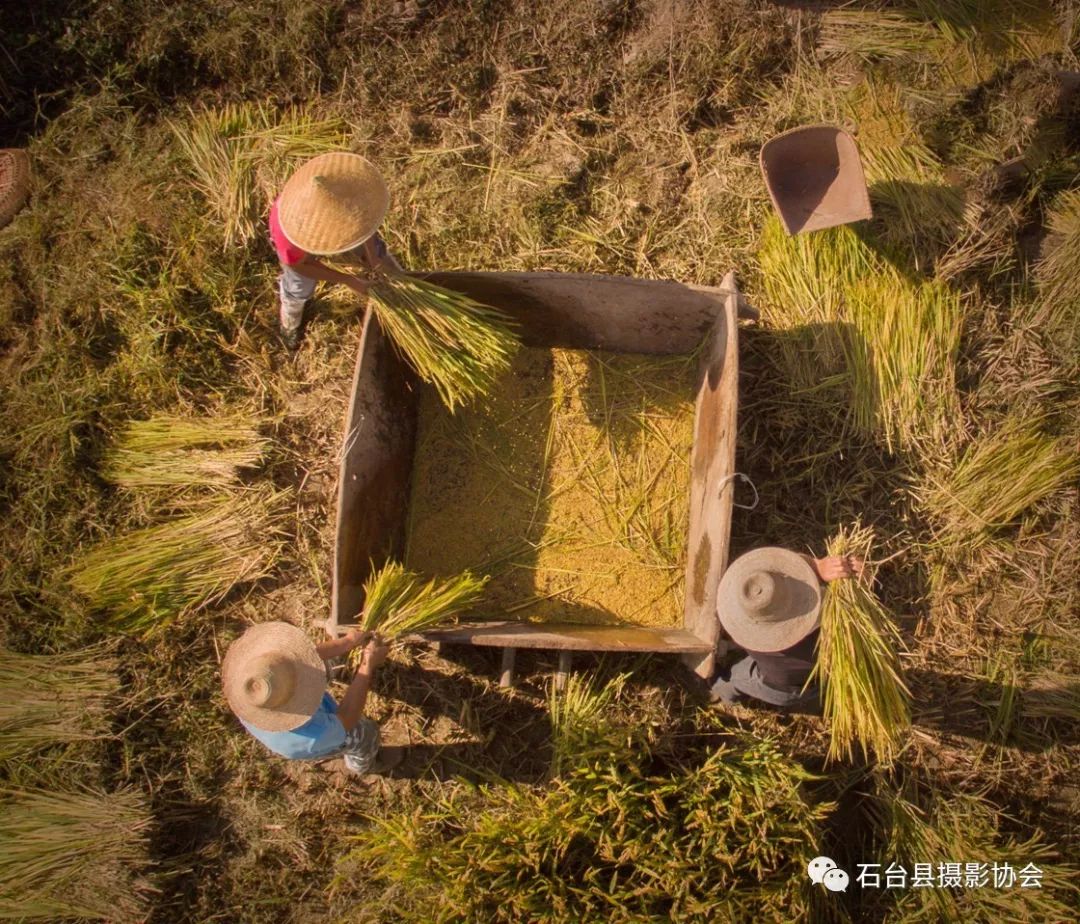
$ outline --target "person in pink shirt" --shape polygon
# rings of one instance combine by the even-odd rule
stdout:
[[[331,152],[308,160],[291,176],[269,211],[270,237],[282,268],[278,280],[280,300],[280,333],[290,352],[298,349],[302,336],[305,307],[319,281],[348,286],[363,296],[371,282],[357,275],[334,269],[318,257],[333,256],[335,261],[373,271],[382,267],[397,270],[401,268],[376,232],[390,203],[387,185],[375,167],[362,156],[345,152]]]

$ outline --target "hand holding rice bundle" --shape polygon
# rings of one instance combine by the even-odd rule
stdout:
[[[454,578],[443,580],[433,578],[424,583],[421,576],[406,569],[399,563],[389,561],[384,567],[372,574],[365,583],[365,608],[359,623],[359,629],[366,633],[376,633],[379,637],[391,640],[444,625],[476,603],[488,581],[487,577],[478,578],[468,572]]]

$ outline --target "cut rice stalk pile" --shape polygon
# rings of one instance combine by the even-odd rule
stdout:
[[[120,687],[117,671],[119,663],[104,646],[53,655],[27,655],[0,649],[0,761],[24,757],[42,748],[104,737],[109,734],[110,711]]]
[[[235,482],[241,469],[255,467],[262,459],[270,442],[258,432],[259,421],[256,417],[244,416],[198,419],[162,416],[143,421],[130,421],[103,458],[102,473],[106,480],[123,487],[192,486],[226,485]]]
[[[849,370],[852,378],[853,414],[857,430],[865,434],[882,433],[889,451],[913,446],[921,439],[940,446],[946,443],[959,415],[954,371],[962,329],[962,308],[960,298],[944,284],[935,281],[913,285],[894,271],[883,269],[852,286],[848,293],[848,308],[854,329],[846,340]]]
[[[490,391],[494,383],[507,369],[520,344],[509,317],[500,310],[481,304],[463,294],[420,279],[395,273],[382,278],[369,289],[371,302],[382,327],[422,380],[433,385],[450,411]]]
[[[917,494],[922,505],[938,525],[940,538],[952,542],[985,540],[993,530],[1006,526],[1039,501],[1080,478],[1080,454],[1067,438],[1055,438],[1043,432],[1044,420],[1017,413],[1007,418],[997,430],[974,441],[955,463],[946,462],[929,471]]]
[[[290,108],[278,113],[261,103],[226,104],[221,109],[187,110],[187,119],[169,124],[190,165],[195,186],[207,200],[223,231],[223,248],[251,242],[264,226],[271,202],[298,161],[333,150],[340,150],[346,142],[346,124],[339,118],[319,119],[302,108]]]
[[[1075,869],[1056,861],[1058,852],[1037,833],[1024,840],[1006,831],[1014,829],[1012,820],[983,796],[955,791],[920,794],[912,783],[902,784],[881,773],[876,780],[875,793],[868,801],[869,812],[884,845],[882,855],[911,871],[932,857],[978,858],[964,869],[966,879],[969,866],[984,870],[985,884],[980,887],[948,888],[909,888],[896,891],[897,904],[888,917],[868,916],[872,919],[918,924],[958,923],[979,921],[1073,921],[1078,894]],[[996,884],[993,871],[1009,865],[1016,879],[1005,887]],[[1022,878],[1034,868],[1038,878],[1024,886]]]
[[[833,806],[811,803],[805,785],[812,777],[769,742],[741,736],[712,748],[706,758],[689,766],[674,765],[637,730],[623,728],[622,745],[605,746],[545,787],[501,785],[436,795],[416,809],[374,819],[348,860],[365,869],[365,881],[384,888],[383,901],[393,901],[402,920],[511,922],[532,921],[829,921],[828,912],[816,914],[814,893],[791,870],[804,870],[822,836],[822,822]]]
[[[394,638],[435,628],[446,623],[476,604],[487,581],[486,577],[478,578],[467,572],[449,580],[432,579],[424,583],[421,576],[406,569],[399,563],[389,561],[383,568],[371,575],[365,583],[365,607],[359,627],[366,631],[376,631],[385,638]]]
[[[72,587],[87,600],[92,608],[105,614],[109,626],[119,631],[146,632],[159,628],[172,619],[221,598],[240,582],[254,581],[268,574],[283,549],[276,522],[288,493],[267,489],[230,495],[204,503],[191,515],[110,539],[87,551],[67,572]]]
[[[824,57],[850,55],[867,62],[923,55],[931,43],[940,40],[940,33],[931,25],[903,13],[878,10],[861,10],[839,9],[825,13],[822,17],[818,48]]]
[[[1059,719],[1080,724],[1080,677],[1055,671],[1046,671],[1031,680],[1027,688],[1022,691],[1022,711],[1025,716],[1038,718]]]
[[[954,370],[960,342],[965,303],[942,282],[910,282],[846,226],[794,237],[786,236],[775,217],[767,222],[759,252],[766,298],[765,315],[767,322],[796,335],[780,342],[787,374],[796,389],[807,390],[843,383],[849,389],[852,427],[865,439],[882,438],[889,450],[910,449],[926,439],[941,447],[959,414]]]
[[[1049,328],[1056,335],[1055,339],[1073,365],[1080,365],[1080,274],[1076,271],[1080,263],[1080,188],[1061,193],[1046,217],[1050,233],[1044,248],[1044,254],[1036,270],[1036,279],[1041,300],[1036,316],[1036,323]]]
[[[141,793],[131,790],[108,794],[90,791],[74,793],[45,790],[21,792],[0,789],[0,919],[31,920],[93,919],[114,922],[146,920],[149,883],[139,875],[149,866],[147,836],[153,819]]]
[[[828,756],[830,760],[851,760],[857,747],[868,760],[873,753],[881,763],[890,763],[898,753],[902,735],[910,724],[910,695],[899,663],[900,636],[894,621],[871,590],[869,574],[860,578],[839,580],[828,583],[823,602],[816,665],[809,681],[818,680],[824,685],[824,714],[829,726],[830,738]],[[868,561],[873,536],[871,529],[858,526],[841,530],[828,544],[828,555],[851,555]]]

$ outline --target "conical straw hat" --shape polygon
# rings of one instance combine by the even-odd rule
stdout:
[[[304,631],[288,623],[275,621],[252,626],[229,647],[222,665],[223,688],[230,707],[242,720],[259,729],[272,732],[293,730],[306,723],[315,714],[327,686],[326,667],[314,644]]]
[[[29,191],[29,157],[24,149],[0,149],[0,228],[7,225],[25,202]]]
[[[362,156],[345,152],[332,152],[315,157],[303,164],[287,182],[278,200],[278,219],[285,236],[297,247],[311,254],[326,255],[340,253],[356,247],[374,234],[389,207],[389,193],[386,183],[374,165]]]
[[[821,589],[817,576],[808,561],[799,554],[782,548],[768,547],[748,552],[734,561],[721,578],[717,596],[717,613],[722,626],[736,643],[749,651],[766,652],[782,651],[798,643],[818,627],[821,607]]]

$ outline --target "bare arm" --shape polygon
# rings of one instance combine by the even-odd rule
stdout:
[[[366,644],[362,662],[338,706],[337,714],[340,721],[347,732],[352,730],[363,715],[368,695],[374,680],[377,668],[385,660],[388,649],[386,643],[375,637]]]
[[[374,633],[355,630],[339,638],[332,639],[316,644],[317,652],[323,660],[327,660],[344,655],[355,648],[368,642]]]
[[[352,274],[344,273],[330,268],[314,257],[310,256],[299,263],[289,265],[291,269],[308,278],[333,284],[339,284],[347,286],[360,294],[365,294],[370,282]]]
[[[396,259],[388,250],[381,257],[378,253],[377,247],[375,246],[374,237],[371,237],[362,246],[365,260],[369,267],[375,270],[382,268],[387,270],[401,272],[402,268]]]

